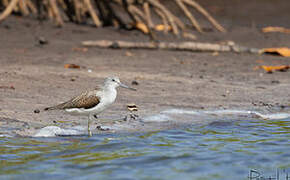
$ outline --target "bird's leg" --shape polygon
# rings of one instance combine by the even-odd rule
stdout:
[[[88,118],[88,135],[89,137],[92,136],[92,133],[90,129],[90,125],[91,115],[89,113]]]

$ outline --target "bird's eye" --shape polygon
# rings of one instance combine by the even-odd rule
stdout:
[[[115,82],[115,79],[112,79],[113,82]]]

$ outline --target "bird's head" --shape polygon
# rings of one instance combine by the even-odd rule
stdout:
[[[122,83],[121,83],[119,78],[115,76],[111,77],[108,77],[106,78],[104,84],[106,84],[104,85],[108,87],[112,87],[116,88],[120,86],[121,87],[136,91],[136,89],[129,87],[126,85]]]

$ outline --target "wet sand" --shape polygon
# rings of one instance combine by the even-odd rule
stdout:
[[[42,112],[43,108],[65,101],[85,90],[92,89],[106,77],[112,75],[118,75],[122,82],[138,89],[136,93],[119,88],[116,103],[100,115],[100,119],[120,119],[129,114],[126,108],[126,104],[135,103],[139,108],[138,114],[140,118],[155,114],[163,110],[174,108],[197,110],[233,109],[244,110],[255,110],[263,112],[290,112],[288,107],[290,100],[290,83],[289,72],[275,72],[269,75],[260,69],[255,68],[261,65],[289,65],[289,58],[266,55],[240,54],[230,53],[202,53],[167,51],[133,50],[118,50],[91,48],[83,53],[80,41],[89,40],[99,40],[103,39],[114,40],[147,41],[148,37],[139,32],[119,30],[111,28],[96,28],[67,23],[64,28],[55,28],[51,22],[40,24],[34,19],[11,16],[0,25],[0,114],[0,133],[4,134],[8,131],[13,134],[28,136],[33,135],[41,128],[52,125],[61,127],[86,126],[86,117],[70,116],[59,111],[49,112]],[[200,2],[208,6],[209,11],[230,31],[225,34],[213,30],[202,35],[195,33],[198,37],[198,41],[216,43],[231,41],[244,46],[257,48],[286,46],[290,48],[290,35],[279,33],[262,33],[261,28],[267,26],[278,26],[289,27],[290,12],[284,6],[289,2],[280,0],[275,2],[253,1],[246,3],[239,1],[225,2],[221,0],[213,2]],[[179,40],[170,35],[166,36],[159,34],[160,40],[168,41]],[[75,64],[80,65],[81,69],[65,69],[64,64]],[[43,37],[48,40],[48,44],[39,45],[38,37]],[[201,24],[205,27],[211,27],[201,18]],[[34,109],[40,109],[41,113],[34,113]],[[139,85],[132,85],[132,81],[137,81]],[[170,127],[179,126],[177,122]],[[134,126],[130,126],[134,130],[139,130]],[[159,127],[158,123],[153,127]]]

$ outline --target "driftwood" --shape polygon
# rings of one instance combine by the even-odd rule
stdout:
[[[227,45],[209,43],[193,42],[137,42],[119,41],[99,40],[95,41],[84,41],[83,40],[82,45],[88,47],[108,48],[117,49],[150,49],[155,50],[153,49],[174,50],[183,51],[204,52],[229,52],[246,53],[244,52],[251,53],[260,53],[261,49],[251,48],[240,46],[230,43]]]

